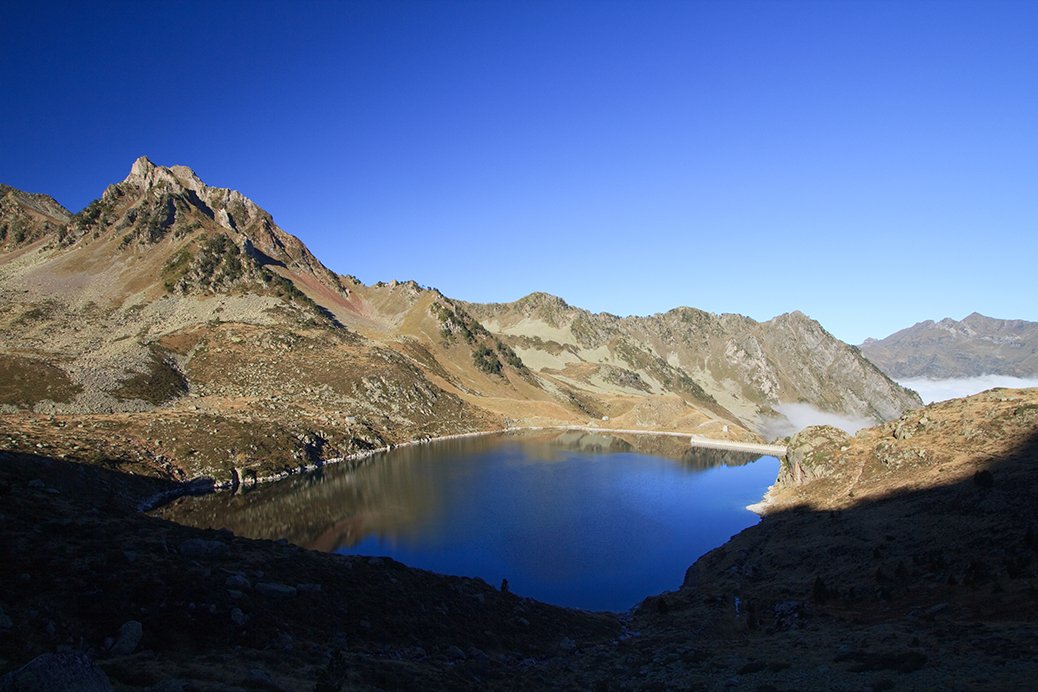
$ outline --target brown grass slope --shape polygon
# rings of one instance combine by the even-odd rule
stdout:
[[[0,251],[0,370],[9,375],[0,391],[0,404],[14,427],[48,435],[39,415],[59,416],[65,428],[75,416],[78,430],[120,430],[103,441],[65,434],[62,452],[72,459],[98,455],[131,461],[148,457],[178,478],[209,476],[221,481],[280,473],[319,461],[413,439],[504,427],[506,418],[540,422],[585,422],[581,408],[564,392],[546,391],[515,355],[446,297],[411,283],[366,285],[327,270],[298,239],[281,230],[267,213],[236,191],[205,186],[189,168],[157,166],[142,156],[127,177],[74,216],[48,198],[4,188],[0,217],[11,231]]]

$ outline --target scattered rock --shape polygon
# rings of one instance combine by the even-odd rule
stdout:
[[[248,616],[244,614],[240,608],[235,607],[231,610],[230,615],[231,619],[236,625],[240,626],[244,626],[248,620]]]
[[[225,586],[226,586],[232,589],[247,589],[251,588],[251,582],[243,576],[239,575],[232,575],[225,580]]]
[[[277,685],[267,672],[259,668],[253,668],[248,671],[246,678],[246,682],[253,685],[259,684],[260,685],[272,688],[277,688]]]
[[[277,600],[285,600],[295,597],[298,590],[294,587],[282,584],[270,582],[260,582],[255,585],[255,592],[260,595]]]
[[[181,543],[179,550],[180,554],[189,557],[196,558],[200,557],[205,558],[219,558],[226,557],[230,551],[227,545],[219,541],[212,540],[190,539]]]
[[[0,677],[0,692],[113,692],[113,688],[105,673],[83,653],[48,653],[40,656],[18,669]]]
[[[778,483],[788,485],[803,485],[819,478],[827,477],[833,473],[832,456],[851,438],[844,430],[828,425],[807,427],[792,437],[787,449],[786,462],[780,469]]]
[[[924,614],[928,616],[933,616],[943,611],[948,607],[948,603],[939,603],[926,610]]]
[[[143,635],[143,629],[142,624],[138,621],[132,620],[125,623],[121,626],[109,651],[112,656],[122,656],[131,654],[137,647]]]

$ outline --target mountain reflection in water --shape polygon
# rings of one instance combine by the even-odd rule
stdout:
[[[640,591],[638,572],[671,572],[658,590],[679,587],[684,570],[700,555],[758,519],[743,507],[758,500],[777,475],[777,463],[760,467],[742,483],[711,476],[710,468],[743,466],[761,457],[750,453],[689,447],[687,438],[554,431],[549,433],[511,433],[407,446],[373,456],[355,468],[331,464],[316,471],[239,491],[181,498],[155,513],[183,524],[211,528],[225,527],[248,538],[285,539],[302,547],[329,552],[389,555],[414,567],[493,580],[508,578],[514,591],[564,605],[623,610],[654,591]],[[589,600],[584,594],[590,574],[618,594]]]

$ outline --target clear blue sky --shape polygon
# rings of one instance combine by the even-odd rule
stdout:
[[[539,289],[593,311],[645,315],[683,305],[763,319],[800,309],[848,343],[886,335],[922,320],[981,314],[1038,321],[1038,2],[581,2],[564,0],[537,2],[60,2],[6,0],[0,27],[0,182],[52,196],[75,212],[127,174],[134,159],[145,154],[159,165],[189,165],[209,185],[238,189],[272,214],[281,228],[300,237],[331,269],[366,282],[406,278],[470,301],[512,301]]]

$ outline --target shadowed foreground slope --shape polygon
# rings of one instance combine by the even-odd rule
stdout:
[[[810,428],[793,440],[780,482],[769,496],[764,520],[697,561],[678,590],[647,599],[628,616],[587,613],[539,604],[475,580],[437,575],[385,560],[325,555],[288,545],[187,528],[134,512],[135,502],[165,485],[92,466],[9,452],[0,460],[0,511],[3,515],[0,605],[11,626],[0,628],[0,671],[9,671],[46,651],[81,650],[96,658],[117,689],[403,689],[722,690],[1026,690],[1037,677],[1035,465],[1038,460],[1038,390],[995,390],[968,399],[935,404],[849,438],[831,429]],[[127,621],[140,621],[144,635],[131,653],[117,655],[107,648]]]

